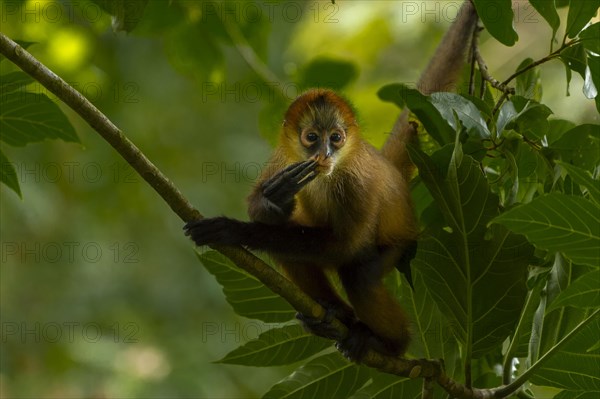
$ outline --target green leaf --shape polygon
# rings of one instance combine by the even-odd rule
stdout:
[[[513,27],[513,19],[514,17],[511,0],[474,0],[475,7],[480,18],[491,35],[504,45],[511,46],[515,44],[518,39],[518,36]]]
[[[497,132],[500,135],[507,130],[512,129],[523,135],[540,139],[548,132],[549,128],[548,117],[553,113],[548,107],[535,101],[516,95],[509,100],[501,108],[497,123]]]
[[[242,316],[269,322],[284,322],[294,318],[296,312],[286,301],[267,288],[259,281],[238,268],[226,257],[215,251],[208,251],[202,254],[196,254],[207,270],[214,276],[222,287],[227,300],[231,305],[236,313]]]
[[[539,306],[535,313],[532,334],[530,342],[530,356],[528,360],[531,365],[544,355],[552,351],[561,340],[578,326],[589,314],[588,310],[571,307],[560,307],[550,311],[547,310],[555,300],[577,279],[593,269],[585,266],[575,265],[560,253],[555,253],[554,261],[550,270],[546,277],[546,282]]]
[[[472,349],[473,357],[479,357],[503,342],[513,329],[525,299],[527,266],[534,250],[523,237],[510,233],[506,229],[486,228],[487,224],[498,212],[498,198],[491,193],[478,164],[471,157],[462,155],[459,146],[454,152],[448,166],[444,168],[420,151],[409,148],[411,158],[419,169],[419,174],[430,191],[446,223],[446,228],[427,229],[419,243],[417,254],[412,264],[414,268],[422,273],[427,288],[442,313],[447,317],[459,340]]]
[[[91,0],[113,16],[112,26],[115,32],[123,31],[130,32],[135,28],[144,14],[144,10],[149,0]]]
[[[442,358],[446,360],[446,366],[445,371],[451,376],[455,370],[455,363],[451,360],[459,358],[460,349],[452,331],[452,326],[440,311],[426,286],[422,273],[416,268],[413,273],[414,291],[410,286],[402,274],[394,274],[398,280],[394,286],[399,287],[401,294],[399,301],[407,312],[411,323],[413,336],[409,351],[410,355],[417,358]]]
[[[47,139],[61,139],[68,142],[80,142],[72,125],[59,107],[44,94],[14,91],[0,97],[0,140],[10,145],[17,146],[23,146],[32,142],[37,142]]]
[[[20,72],[13,72],[0,76],[0,98],[4,98],[4,96],[15,91],[19,91],[29,84],[34,82],[33,78],[27,74],[19,71]]]
[[[511,353],[504,356],[515,357],[527,357],[528,355],[529,342],[531,338],[533,328],[532,324],[536,310],[539,305],[542,291],[544,287],[544,280],[540,279],[534,282],[534,285],[528,292],[524,307],[523,308],[516,331],[512,338],[511,347]]]
[[[335,90],[341,90],[358,77],[358,67],[353,62],[330,58],[320,57],[312,60],[301,70],[299,84],[302,89],[306,89],[316,87],[322,87],[331,88]]]
[[[590,75],[589,78],[586,74],[586,82],[590,77],[597,91],[600,87],[600,57],[596,56],[589,55],[587,59],[588,63],[588,68],[585,72],[589,71]],[[600,114],[600,95],[595,96],[596,109]]]
[[[558,14],[556,8],[554,0],[529,0],[530,3],[548,23],[552,29],[553,33],[552,40],[554,40],[557,31],[560,25],[560,19]]]
[[[570,2],[567,20],[566,32],[569,38],[575,38],[579,33],[597,13],[600,6],[600,0],[573,0]]]
[[[9,161],[2,151],[0,149],[0,182],[4,183],[8,187],[12,189],[20,198],[22,198],[22,194],[20,190],[20,187],[15,168],[13,164],[9,162]]]
[[[392,399],[396,398],[409,399],[420,399],[422,392],[422,382],[418,379],[408,379],[389,374],[379,372],[374,374],[371,383],[357,391],[350,399]]]
[[[535,67],[522,74],[518,75],[516,79],[516,94],[525,98],[537,101],[541,101],[542,94],[542,90],[540,74],[540,68]],[[533,59],[527,58],[518,66],[517,71],[522,70],[533,63]]]
[[[550,312],[560,307],[569,306],[575,307],[581,309],[589,309],[598,308],[600,305],[600,269],[595,269],[582,276],[566,287],[551,304],[547,311]]]
[[[560,138],[563,134],[577,126],[576,124],[570,121],[561,119],[550,119],[549,122],[549,130],[547,133],[547,141],[549,145],[551,145]]]
[[[559,161],[555,162],[567,171],[567,172],[577,183],[586,188],[591,198],[598,204],[600,204],[600,181],[593,179],[591,175],[586,171],[573,165]]]
[[[300,325],[296,324],[271,329],[261,334],[255,339],[241,346],[229,353],[222,359],[217,363],[233,364],[260,367],[276,366],[294,363],[305,359],[331,346],[331,341],[306,333]]]
[[[534,370],[530,381],[537,385],[554,387],[574,391],[595,392],[597,397],[600,393],[600,378],[597,373],[600,368],[600,350],[597,346],[598,338],[598,331],[600,331],[600,318],[597,310],[580,324],[558,344],[547,355],[540,367],[532,366]]]
[[[598,395],[598,392],[577,391],[569,390],[562,390],[558,395],[554,396],[554,398],[552,399],[597,399]]]
[[[590,26],[589,26],[581,32],[579,36],[582,41],[583,46],[587,49],[597,54],[600,54],[600,22],[597,22]]]
[[[346,360],[341,354],[336,352],[315,358],[298,369],[292,374],[272,387],[262,398],[266,399],[275,398],[279,399],[296,398],[341,398],[348,397],[364,385],[370,376],[369,369],[363,366],[359,366]]]
[[[591,170],[596,167],[600,159],[600,144],[599,125],[584,124],[575,127],[562,135],[560,139],[551,144],[550,149],[555,151],[560,155],[560,159],[565,163],[569,163],[587,170]]]
[[[556,193],[552,193],[534,199],[531,203],[518,206],[507,211],[493,220],[493,223],[500,223],[515,232],[524,235],[539,248],[563,253],[574,262],[596,267],[600,267],[600,219],[600,206],[583,198]]]
[[[411,111],[416,115],[423,124],[429,135],[437,141],[441,145],[453,142],[455,134],[453,129],[444,119],[434,105],[430,102],[428,97],[423,95],[417,90],[402,84],[391,84],[381,88],[378,92],[380,99],[384,101],[392,102],[398,105],[406,104]]]
[[[519,112],[512,122],[515,124],[514,129],[523,135],[540,139],[546,134],[549,128],[548,117],[553,113],[552,110],[545,105],[532,100],[515,95],[511,99],[517,111]]]
[[[478,108],[469,100],[455,93],[448,93],[438,92],[431,95],[430,100],[442,116],[455,131],[458,129],[455,118],[455,113],[468,132],[476,132],[476,136],[483,139],[488,138],[492,135],[488,129],[485,121],[481,115]],[[475,135],[471,133],[469,135]]]
[[[585,73],[587,65],[587,57],[585,49],[581,43],[568,47],[560,52],[560,59],[565,65],[568,71],[572,70],[578,73],[585,79]],[[567,84],[570,84],[570,79],[567,79]],[[568,72],[568,77],[570,76],[570,72]]]

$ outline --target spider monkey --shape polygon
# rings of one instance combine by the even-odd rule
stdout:
[[[381,278],[395,266],[410,270],[410,261],[415,254],[418,229],[408,186],[412,168],[406,149],[407,143],[417,143],[415,126],[409,123],[407,109],[401,114],[392,134],[380,152],[361,138],[354,110],[343,97],[328,89],[311,89],[299,96],[286,111],[279,143],[266,169],[248,199],[250,223],[222,217],[192,221],[185,226],[186,232],[197,245],[242,245],[250,249],[269,253],[290,279],[327,309],[325,320],[316,320],[301,314],[297,316],[308,331],[338,341],[338,348],[350,359],[359,361],[369,348],[391,355],[404,355],[410,342],[409,321],[404,311],[384,286]],[[419,81],[418,88],[423,93],[448,90],[457,78],[478,19],[473,5],[466,1]],[[332,286],[326,275],[327,269],[337,272],[351,306],[342,299]],[[330,327],[331,317],[336,317],[348,326],[349,334],[346,338],[338,337]]]

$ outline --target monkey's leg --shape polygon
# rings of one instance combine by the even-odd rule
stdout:
[[[321,267],[311,264],[300,263],[285,261],[280,264],[287,277],[295,283],[300,289],[322,305],[326,309],[327,313],[324,320],[312,318],[300,313],[296,316],[302,323],[304,328],[308,331],[316,335],[331,339],[339,340],[340,338],[330,324],[333,318],[337,318],[348,326],[353,325],[356,320],[352,308],[341,299],[332,286],[324,271]]]
[[[382,281],[383,273],[383,266],[380,259],[374,259],[367,262],[349,264],[339,270],[340,277],[352,305],[359,320],[351,330],[349,337],[337,345],[343,354],[352,360],[361,360],[368,348],[389,355],[401,355],[405,353],[410,340],[408,319],[404,311],[385,287]]]

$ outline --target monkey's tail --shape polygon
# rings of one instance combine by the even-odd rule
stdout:
[[[429,63],[422,74],[417,84],[417,89],[425,95],[440,91],[453,91],[464,62],[473,37],[474,31],[478,23],[478,16],[474,6],[470,0],[465,0],[455,20],[442,39]],[[410,160],[406,148],[407,144],[418,145],[417,124],[409,122],[409,109],[404,109],[396,121],[390,135],[382,149],[383,155],[393,163],[407,181],[411,179],[414,169],[414,165]]]

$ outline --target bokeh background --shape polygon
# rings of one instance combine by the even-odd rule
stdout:
[[[21,148],[1,147],[16,168],[24,198],[2,186],[1,193],[1,327],[0,390],[1,398],[256,398],[293,368],[253,369],[213,363],[228,352],[267,329],[262,323],[237,317],[226,302],[219,286],[199,263],[190,242],[182,235],[182,223],[117,154],[73,112],[60,104],[77,130],[81,143],[49,141]],[[357,107],[365,136],[376,145],[382,144],[398,112],[394,105],[381,102],[375,94],[380,86],[394,82],[414,83],[457,10],[461,1],[350,1],[244,2],[168,1],[150,0],[133,32],[114,32],[110,15],[93,1],[0,1],[1,31],[14,39],[35,42],[28,50],[75,87],[115,122],[206,216],[223,215],[246,219],[245,199],[268,156],[277,133],[281,95],[289,102],[308,82],[321,61],[338,62],[347,82],[343,91]],[[483,33],[481,50],[494,76],[501,80],[510,75],[525,57],[540,58],[549,53],[551,29],[525,1],[516,2],[515,26],[521,38],[514,48],[506,48]],[[563,65],[557,60],[541,67],[545,102],[559,118],[599,123],[594,104],[581,94],[582,79],[574,74],[568,98]],[[17,69],[6,60],[0,63],[2,74]],[[248,64],[248,53],[259,61]],[[234,30],[223,28],[223,18]],[[46,92],[38,85],[31,91]]]

